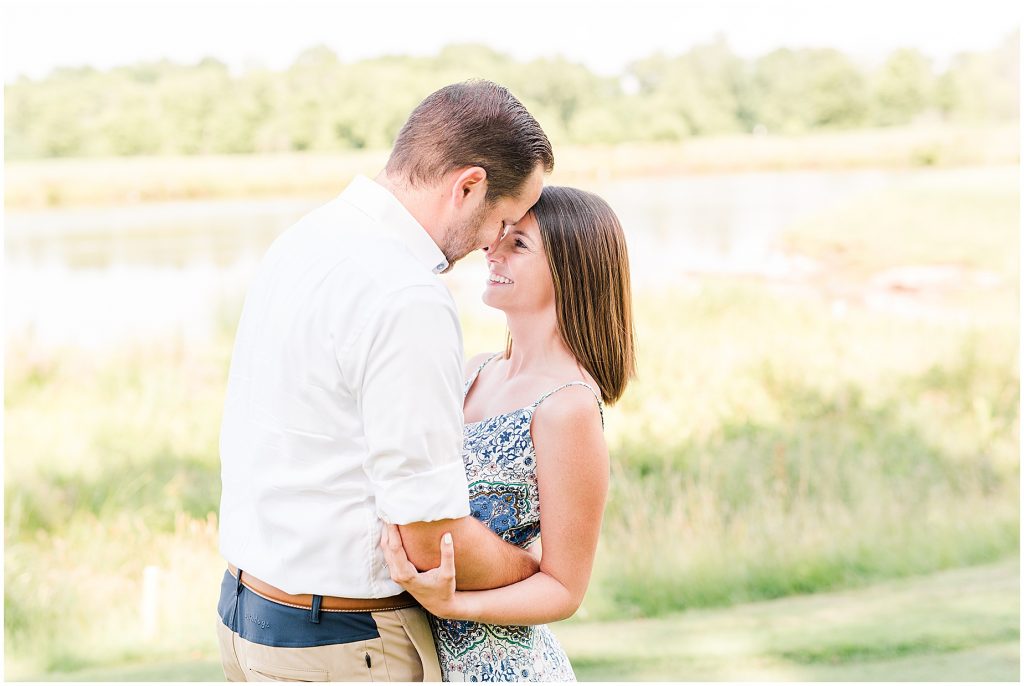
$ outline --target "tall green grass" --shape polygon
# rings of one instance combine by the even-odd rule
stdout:
[[[978,318],[909,318],[858,308],[834,310],[828,300],[781,298],[759,285],[709,281],[691,293],[645,294],[638,302],[639,376],[620,404],[607,413],[607,434],[612,452],[612,481],[596,573],[580,615],[595,618],[639,616],[860,585],[876,580],[994,560],[1017,551],[1019,536],[1019,370],[1014,287],[976,296],[988,306]],[[495,340],[495,331],[467,331],[467,346]]]

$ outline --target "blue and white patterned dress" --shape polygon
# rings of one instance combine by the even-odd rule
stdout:
[[[570,385],[584,385],[594,393],[603,417],[603,403],[594,389],[584,382],[576,381],[559,387],[545,394],[532,405],[466,425],[464,429],[463,457],[469,484],[471,514],[508,542],[526,548],[540,537],[539,493],[535,471],[536,459],[530,431],[531,419],[536,408],[550,395]],[[575,681],[575,675],[565,653],[548,626],[510,626],[483,624],[470,621],[439,619],[428,614],[444,681]],[[486,360],[465,384],[464,398],[481,371],[497,354]]]

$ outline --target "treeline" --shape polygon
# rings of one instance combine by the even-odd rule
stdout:
[[[1019,114],[1018,30],[993,50],[960,54],[941,72],[921,53],[910,48],[893,52],[880,66],[866,67],[834,49],[780,49],[753,60],[741,59],[720,39],[676,56],[657,54],[629,65],[620,77],[603,77],[565,59],[537,59],[523,64],[481,45],[453,45],[430,57],[392,56],[344,64],[330,49],[320,46],[305,51],[284,72],[253,68],[235,75],[222,63],[209,57],[196,64],[144,63],[101,71],[89,67],[58,69],[43,80],[22,79],[5,87],[5,145],[7,159],[120,155],[240,153],[381,148],[389,146],[408,113],[426,94],[447,83],[482,76],[506,84],[535,114],[555,143],[677,142],[695,136],[736,132],[797,133],[819,129],[900,125],[922,121],[988,122],[1014,120]]]

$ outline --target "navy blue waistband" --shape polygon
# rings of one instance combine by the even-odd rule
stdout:
[[[377,626],[370,612],[335,612],[321,611],[317,602],[320,596],[314,596],[314,608],[309,610],[287,606],[263,598],[239,583],[229,571],[225,571],[218,603],[218,612],[225,626],[247,640],[258,644],[277,647],[307,647],[340,644],[379,638]]]

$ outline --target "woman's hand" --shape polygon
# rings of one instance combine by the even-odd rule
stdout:
[[[440,544],[441,561],[440,566],[422,573],[408,560],[398,527],[392,524],[385,523],[383,529],[380,543],[392,580],[414,596],[427,611],[440,618],[458,618],[454,548],[451,533],[445,533]]]

